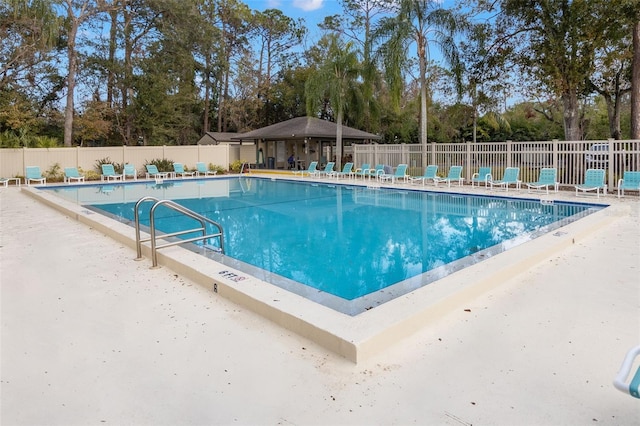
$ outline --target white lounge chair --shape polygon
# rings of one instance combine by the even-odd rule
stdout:
[[[169,177],[170,173],[168,172],[160,172],[155,164],[147,164],[145,167],[147,171],[146,176],[147,179],[151,178],[154,179],[158,180],[162,180]]]
[[[463,166],[451,166],[449,170],[448,174],[446,178],[436,177],[434,180],[434,184],[436,185],[441,182],[446,182],[450,188],[452,181],[457,181],[459,186],[461,186],[464,180],[462,177],[462,172]]]
[[[576,192],[576,196],[579,196],[581,194],[586,195],[588,192],[595,191],[598,198],[599,198],[601,189],[604,195],[607,191],[607,186],[605,183],[605,169],[587,169],[585,173],[585,179],[583,184],[577,185],[575,186]]]
[[[85,181],[85,177],[79,173],[78,169],[75,167],[67,167],[66,166],[65,171],[64,181],[70,184],[71,183],[75,181],[76,182],[83,182]]]
[[[25,183],[29,186],[32,181],[42,184],[46,184],[46,177],[42,176],[39,166],[27,166],[25,170],[26,170],[25,177]]]
[[[624,197],[624,191],[629,190],[638,191],[640,196],[640,171],[625,171],[622,178],[618,180],[618,198]]]
[[[555,192],[558,192],[559,186],[559,182],[557,182],[557,168],[541,168],[538,179],[536,182],[525,183],[527,184],[529,194],[533,188],[533,190],[540,190],[545,189],[547,194],[549,194],[549,187],[553,187]]]
[[[391,174],[384,174],[378,177],[382,181],[390,180],[392,184],[400,180],[407,182],[409,177],[406,172],[408,165],[406,164],[399,164],[396,169],[395,173]]]
[[[492,167],[480,167],[478,172],[473,174],[471,178],[472,188],[477,184],[478,188],[482,182],[484,183],[485,187],[489,187],[489,183],[492,179]]]
[[[511,185],[515,185],[516,190],[520,190],[521,186],[521,182],[519,179],[519,174],[520,170],[519,167],[507,167],[504,172],[503,178],[500,180],[490,180],[490,189],[493,190],[494,186],[500,187],[504,187],[505,191],[507,191]]]
[[[354,172],[352,171],[353,167],[353,163],[349,162],[344,165],[344,166],[342,171],[332,171],[332,172],[328,174],[328,176],[337,178],[338,179],[341,177],[346,177],[350,178],[354,176]]]
[[[374,168],[369,170],[368,175],[369,179],[369,181],[372,177],[379,181],[380,176],[384,175],[385,173],[384,167],[386,167],[382,164],[377,164]]]
[[[134,165],[132,164],[125,164],[123,168],[123,180],[126,180],[127,177],[133,178],[133,180],[137,180],[137,171]]]
[[[183,165],[180,163],[173,163],[174,173],[178,176],[179,176],[183,178],[189,177],[193,177],[195,174],[195,172],[187,171],[185,170]]]
[[[116,173],[113,164],[102,164],[101,166],[102,172],[101,179],[102,181],[107,180],[105,181],[118,180],[122,180],[122,175]]]
[[[328,162],[324,169],[325,170],[317,170],[316,168],[316,172],[312,174],[309,175],[319,177],[323,176],[328,176],[329,174],[333,172],[333,168],[335,164],[335,162]]]
[[[306,173],[308,176],[315,175],[317,171],[317,169],[318,161],[314,161],[312,162],[311,162],[308,169],[304,170],[293,170],[293,174],[295,175],[299,175],[303,178]]]
[[[361,167],[356,169],[353,174],[354,174],[354,177],[363,177],[363,178],[368,176],[370,171],[370,164],[368,163],[363,163]]]
[[[205,177],[210,175],[214,176],[217,174],[217,170],[209,170],[204,162],[197,162],[196,165],[196,176],[204,175]]]
[[[635,373],[629,382],[627,383],[628,378],[630,378],[635,358],[640,356],[640,344],[630,350],[627,354],[613,382],[614,386],[619,390],[636,398],[640,398],[640,367],[638,367]]]
[[[424,175],[420,176],[410,177],[409,179],[410,183],[422,181],[423,186],[429,181],[434,182],[437,177],[438,165],[428,165],[425,169]]]

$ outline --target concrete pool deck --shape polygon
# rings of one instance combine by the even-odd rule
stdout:
[[[447,313],[387,349],[355,364],[209,291],[167,268],[149,269],[149,262],[133,262],[135,250],[45,206],[12,187],[0,191],[1,371],[2,424],[314,424],[637,424],[640,414],[640,402],[614,389],[611,383],[627,351],[640,342],[640,202],[634,193],[621,201],[610,195],[602,200],[618,208],[611,221],[562,250],[470,300],[461,308]],[[568,200],[576,201],[574,194],[563,194]]]

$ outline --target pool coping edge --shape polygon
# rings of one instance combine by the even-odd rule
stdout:
[[[579,220],[561,227],[563,235],[547,234],[492,257],[353,317],[338,312],[314,302],[209,259],[203,262],[203,257],[187,249],[177,246],[158,251],[158,263],[180,274],[235,303],[356,363],[369,359],[386,348],[410,336],[448,312],[462,308],[479,296],[498,287],[508,279],[554,255],[622,216],[629,206],[610,206]],[[35,188],[22,187],[23,192],[47,205],[135,250],[135,232],[132,227]],[[143,244],[143,253],[149,263],[150,248]]]

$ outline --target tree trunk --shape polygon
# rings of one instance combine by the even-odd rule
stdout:
[[[426,41],[420,33],[417,40],[418,48],[420,80],[420,142],[422,146],[422,165],[426,168],[427,160],[427,94],[426,71],[427,62],[426,55]]]
[[[206,57],[205,61],[204,82],[205,87],[204,100],[204,106],[203,129],[203,134],[204,134],[210,131],[210,121],[211,95],[212,90],[211,77],[211,53],[207,52],[205,56]]]
[[[117,46],[117,30],[118,10],[115,9],[110,12],[110,27],[109,46],[108,59],[109,67],[107,71],[107,104],[110,108],[114,107],[113,103],[116,77],[115,79],[115,58]]]
[[[335,170],[342,170],[342,153],[343,151],[342,142],[343,127],[342,129],[343,117],[343,113],[342,109],[339,109],[336,120],[336,166]]]
[[[228,94],[229,90],[229,77],[230,71],[228,68],[225,73],[224,80],[224,87],[222,93],[222,97],[223,101],[220,105],[220,112],[222,120],[222,127],[220,131],[227,132],[228,128],[228,121],[226,115],[227,106],[226,103],[229,98]],[[224,114],[224,116],[221,115]]]
[[[620,123],[620,96],[613,96],[607,92],[599,92],[604,99],[606,104],[609,126],[609,134],[611,138],[618,140],[621,138]]]
[[[79,21],[72,16],[71,10],[69,13],[70,23],[70,27],[67,44],[68,54],[67,95],[64,124],[64,146],[68,147],[72,147],[73,137],[74,103],[75,78],[77,67],[77,53],[75,47],[76,36],[79,24]]]
[[[620,118],[621,114],[621,105],[620,96],[616,96],[615,100],[613,103],[610,119],[610,129],[611,137],[616,140],[621,140],[621,122]]]
[[[631,108],[631,132],[630,139],[640,139],[640,20],[635,25],[633,31],[633,54],[632,77]]]
[[[570,92],[566,92],[562,94],[563,108],[563,115],[565,136],[565,140],[570,141],[579,141],[583,139],[580,124],[579,106],[577,94],[574,90]]]
[[[133,83],[133,63],[132,59],[133,53],[132,27],[133,13],[126,9],[126,3],[123,9],[124,31],[124,79],[122,93],[122,111],[124,115],[124,127],[123,136],[124,142],[127,146],[132,143],[132,138],[133,118],[129,107],[130,101],[133,97],[133,91],[132,87]]]

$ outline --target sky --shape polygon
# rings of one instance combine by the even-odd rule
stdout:
[[[279,9],[288,17],[295,19],[303,18],[311,36],[318,31],[317,24],[322,22],[326,16],[342,13],[342,7],[339,0],[244,0],[244,3],[253,10],[263,11],[267,9]]]

